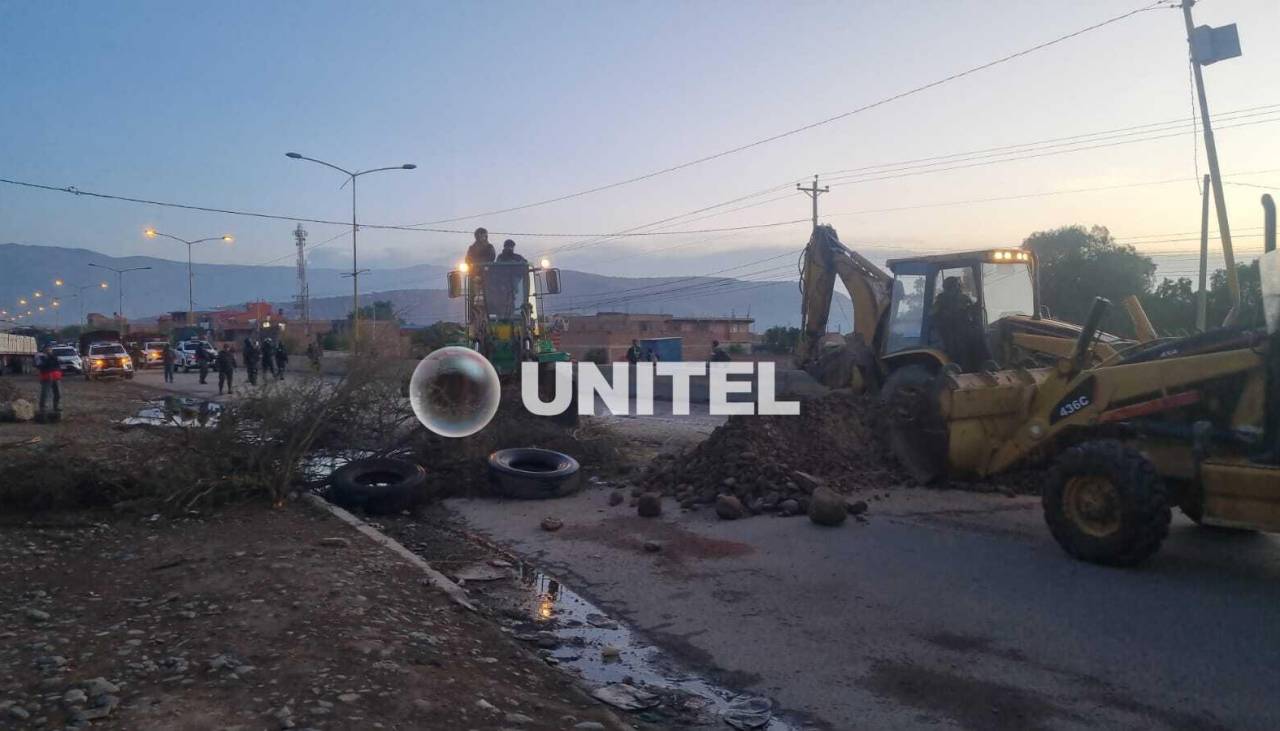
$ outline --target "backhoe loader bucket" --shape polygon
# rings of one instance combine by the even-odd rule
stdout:
[[[1016,369],[968,374],[943,372],[933,384],[912,393],[896,388],[890,403],[890,445],[899,462],[919,481],[926,483],[947,476],[962,478],[985,477],[991,473],[991,462],[997,451],[1027,420],[1029,408],[1039,385],[1049,377],[1053,369]]]

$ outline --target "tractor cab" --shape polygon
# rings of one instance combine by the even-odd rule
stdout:
[[[551,339],[543,307],[543,296],[560,294],[560,272],[544,260],[536,267],[525,261],[495,262],[471,266],[464,262],[448,274],[448,290],[450,298],[466,297],[465,316],[467,345],[484,354],[502,377],[516,374],[522,361],[552,362],[570,359],[567,354],[558,351]]]
[[[887,319],[878,352],[887,360],[955,362],[964,371],[980,370],[988,362],[1016,362],[1019,352],[1041,352],[1049,345],[1038,338],[1067,338],[1076,326],[1043,319],[1039,313],[1039,289],[1037,285],[1036,254],[1021,248],[994,248],[983,250],[890,260],[886,263],[893,275]],[[1037,338],[1036,343],[1025,342],[1025,338]]]

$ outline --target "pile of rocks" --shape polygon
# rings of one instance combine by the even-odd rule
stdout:
[[[824,486],[844,495],[862,487],[881,488],[907,483],[880,435],[878,405],[873,397],[837,392],[823,398],[803,402],[799,416],[733,416],[706,440],[685,454],[661,456],[640,479],[642,490],[671,496],[685,509],[713,504],[724,518],[741,511],[753,514],[762,512],[807,513],[814,489]]]

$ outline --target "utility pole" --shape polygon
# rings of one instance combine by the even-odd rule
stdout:
[[[1212,130],[1201,66],[1232,55],[1224,55],[1220,57],[1197,58],[1196,39],[1197,34],[1191,11],[1196,0],[1182,0],[1181,7],[1183,13],[1189,48],[1189,53],[1198,100],[1204,136],[1206,155],[1209,167],[1218,226],[1223,249],[1229,288],[1231,293],[1233,305],[1224,325],[1233,324],[1239,314],[1240,292],[1218,159],[1215,140]],[[1204,28],[1200,38],[1211,37],[1216,29]],[[1239,55],[1238,40],[1234,55]],[[1235,27],[1229,27],[1233,33]]]
[[[297,248],[297,274],[298,284],[299,314],[304,324],[304,332],[309,341],[310,335],[309,324],[310,320],[309,313],[309,292],[306,279],[305,252],[307,233],[300,223],[293,232]]]
[[[1199,268],[1199,289],[1197,297],[1196,327],[1198,332],[1205,332],[1207,324],[1207,282],[1208,248],[1209,205],[1210,191],[1210,177],[1207,173],[1204,177],[1202,191],[1201,244]]]
[[[812,219],[813,227],[816,231],[818,224],[818,197],[824,193],[829,192],[829,186],[818,187],[818,175],[814,174],[813,181],[811,187],[804,187],[797,183],[796,187],[799,191],[803,192],[812,199]]]

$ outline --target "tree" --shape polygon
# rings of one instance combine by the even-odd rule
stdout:
[[[797,327],[775,326],[769,328],[764,332],[760,348],[765,351],[775,353],[792,353],[798,344],[802,332]]]
[[[391,301],[381,301],[376,301],[370,305],[364,305],[359,308],[360,320],[385,321],[396,321],[403,326],[405,322],[394,309]],[[353,319],[351,313],[348,313],[348,320]]]
[[[1183,277],[1175,280],[1167,278],[1163,279],[1154,291],[1141,297],[1143,307],[1156,330],[1161,336],[1169,336],[1189,334],[1194,331],[1196,319],[1197,295],[1191,279]]]
[[[411,337],[411,342],[416,346],[420,346],[427,353],[460,342],[465,335],[465,329],[458,323],[439,321],[425,328],[414,332]]]
[[[1158,333],[1163,336],[1175,336],[1195,333],[1197,302],[1197,292],[1190,278],[1169,279],[1165,278],[1150,294],[1142,298],[1144,308]],[[1241,311],[1236,325],[1251,328],[1264,326],[1258,261],[1236,265],[1241,291]],[[1219,269],[1210,274],[1206,313],[1206,327],[1212,329],[1221,326],[1232,307],[1226,269]]]
[[[1047,231],[1035,232],[1024,241],[1023,247],[1034,251],[1038,257],[1041,301],[1055,318],[1080,323],[1086,319],[1095,297],[1105,297],[1118,306],[1128,295],[1143,295],[1151,291],[1156,265],[1150,258],[1139,253],[1132,246],[1117,244],[1105,227],[1075,225]],[[1133,333],[1129,319],[1112,316],[1108,324],[1111,330],[1127,334]]]

